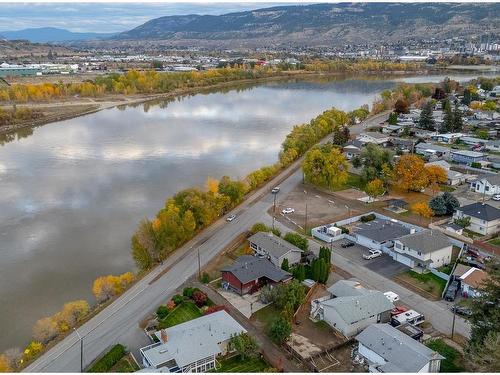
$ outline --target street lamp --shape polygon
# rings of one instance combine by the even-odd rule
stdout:
[[[273,199],[273,220],[272,225],[273,231],[275,228],[275,218],[276,206],[276,202],[277,196],[279,192],[278,191],[272,194],[274,195]]]
[[[305,235],[307,235],[307,217],[308,213],[307,200],[307,192],[308,191],[304,190],[305,198],[305,214],[304,231]]]
[[[83,337],[81,336],[76,328],[73,328],[79,339],[80,343],[80,372],[83,373]]]
[[[350,212],[350,207],[347,205],[345,205],[346,210],[348,210],[348,215],[349,217],[351,213]]]

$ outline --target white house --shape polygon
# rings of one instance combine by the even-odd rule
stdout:
[[[383,146],[390,142],[390,138],[386,135],[381,133],[373,132],[362,132],[356,139],[361,142],[365,144],[368,143],[372,143],[374,144]]]
[[[343,148],[343,152],[347,160],[350,160],[356,156],[358,156],[361,152],[360,148],[352,144],[348,145],[347,145]]]
[[[420,143],[415,146],[415,151],[416,153],[427,157],[431,159],[438,159],[442,158],[447,160],[450,159],[451,155],[450,149],[446,147],[432,144],[428,143]]]
[[[460,277],[461,283],[461,288],[463,295],[473,298],[479,296],[478,288],[485,282],[488,277],[488,273],[484,271],[474,267],[468,270]]]
[[[399,135],[403,133],[404,129],[404,127],[398,124],[399,125],[395,125],[387,124],[389,125],[384,125],[380,128],[382,128],[382,133],[384,134],[395,135]]]
[[[311,302],[311,309],[310,316],[316,320],[323,320],[346,337],[352,337],[373,323],[385,323],[390,321],[390,313],[394,305],[382,292],[363,288],[359,283],[347,280],[343,280],[332,285],[329,289],[330,295]]]
[[[393,259],[412,268],[417,267],[424,269],[429,268],[437,268],[450,263],[452,254],[452,245],[448,237],[436,230],[426,230],[419,232],[403,236],[395,240],[394,245]]]
[[[438,166],[442,168],[446,171],[447,175],[447,184],[453,186],[458,185],[466,181],[467,176],[462,173],[455,171],[454,171],[450,169],[451,167],[449,163],[443,160],[436,160],[438,161],[429,162],[424,165],[427,166]]]
[[[452,143],[464,136],[464,134],[460,133],[448,133],[444,134],[438,134],[431,137],[433,140],[438,142],[451,144]]]
[[[155,335],[159,341],[140,349],[143,366],[151,372],[207,372],[215,367],[215,361],[218,356],[227,354],[229,341],[232,336],[247,332],[244,328],[225,311],[220,311],[173,326],[155,333]]]
[[[492,175],[486,175],[470,183],[470,190],[481,194],[485,194],[491,196],[491,195],[500,194],[500,174],[496,174]]]
[[[441,361],[444,357],[402,332],[388,324],[372,324],[356,337],[359,344],[358,349],[358,354],[366,360],[369,366],[369,372],[376,373],[382,372],[385,373],[439,373]]]
[[[400,237],[411,233],[413,231],[399,223],[390,220],[377,219],[364,223],[358,223],[352,230],[351,236],[354,238],[356,243],[371,249],[381,250],[382,251],[387,252],[394,246],[394,240]]]
[[[495,234],[500,230],[500,210],[494,207],[484,203],[477,202],[456,209],[456,210],[453,216],[454,219],[460,219],[465,217],[469,217],[471,221],[471,225],[467,228],[474,232],[479,233],[484,235]]]
[[[258,255],[267,257],[276,267],[281,267],[282,263],[285,258],[288,260],[288,264],[292,265],[300,262],[303,251],[294,245],[277,236],[270,232],[257,232],[248,239],[251,249]]]

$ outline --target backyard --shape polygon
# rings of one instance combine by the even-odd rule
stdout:
[[[432,298],[430,299],[440,300],[443,291],[446,285],[446,281],[435,275],[431,273],[427,273],[421,274],[410,270],[395,276],[395,280],[426,298]]]
[[[164,318],[159,322],[159,328],[162,329],[174,326],[199,317],[203,315],[201,311],[194,302],[188,301],[184,301],[176,307]]]
[[[461,372],[465,372],[464,363],[464,359],[461,353],[447,344],[441,339],[437,339],[426,343],[426,346],[442,355],[445,359],[441,363],[440,372],[444,373]]]
[[[500,237],[496,237],[488,241],[487,242],[492,245],[496,246],[500,246]]]
[[[230,373],[251,373],[262,372],[270,367],[264,360],[258,357],[252,358],[248,358],[243,360],[238,356],[234,356],[229,358],[218,361],[217,369],[211,371],[213,372]]]

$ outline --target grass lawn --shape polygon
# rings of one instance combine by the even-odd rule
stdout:
[[[123,373],[130,373],[135,372],[139,370],[139,368],[135,362],[131,357],[130,359],[130,355],[126,355],[120,359],[113,367],[110,371],[110,372]]]
[[[262,326],[267,328],[277,317],[279,317],[281,312],[272,304],[269,305],[255,312],[252,317],[253,318],[261,324]]]
[[[450,275],[452,271],[453,265],[451,264],[443,266],[442,266],[438,268],[438,271],[442,272],[448,275]]]
[[[500,246],[500,237],[496,237],[488,241],[488,243],[493,245],[496,246]]]
[[[365,184],[360,175],[352,174],[354,173],[349,173],[347,182],[343,185],[335,188],[329,189],[332,191],[339,191],[344,190],[350,188],[355,188],[360,190],[364,189],[366,184]]]
[[[440,185],[439,187],[440,191],[445,192],[453,192],[457,189],[453,187],[448,185]]]
[[[178,306],[162,320],[160,321],[159,325],[160,329],[171,327],[190,320],[200,317],[203,315],[199,308],[198,308],[194,302],[188,301],[184,301]]]
[[[440,298],[443,291],[446,285],[446,281],[431,273],[420,274],[411,270],[399,275],[404,279],[409,282],[421,289],[422,289],[438,298]]]
[[[239,356],[235,356],[230,358],[219,361],[219,367],[212,372],[218,372],[229,373],[227,372],[236,373],[240,373],[249,372],[251,373],[262,372],[270,366],[262,359],[258,357],[241,360]]]
[[[425,345],[433,350],[437,351],[440,354],[446,358],[441,361],[441,365],[440,372],[448,373],[453,372],[465,372],[464,364],[464,360],[462,354],[455,349],[448,345],[441,339],[437,339],[430,342]]]

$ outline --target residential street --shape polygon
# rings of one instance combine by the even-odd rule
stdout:
[[[281,188],[280,196],[287,195],[302,179],[302,173],[299,169],[302,159],[299,159],[270,182],[250,195],[248,199],[233,211],[238,215],[234,222],[228,223],[222,218],[180,248],[161,265],[154,270],[102,311],[78,329],[84,340],[84,367],[88,366],[95,358],[115,344],[120,342],[133,351],[149,342],[137,323],[156,310],[159,304],[166,301],[177,288],[198,271],[197,253],[199,248],[201,265],[205,265],[238,235],[249,228],[256,222],[270,219],[266,212],[274,200],[269,190],[278,184]],[[425,310],[419,309],[431,319],[437,319],[441,324],[432,322],[438,330],[441,327],[451,329],[451,314],[440,305],[427,301],[400,287],[373,272],[350,263],[336,255],[333,260],[341,267],[367,282],[368,286],[390,289],[398,293],[405,302],[426,306]],[[71,333],[23,371],[32,372],[80,372],[80,345],[76,333]],[[365,122],[352,127],[351,134],[357,134],[366,126],[379,122],[385,114],[381,114]],[[468,332],[460,322],[457,326],[457,332],[463,334]],[[292,170],[296,172],[287,177]],[[433,316],[441,314],[443,318]]]

